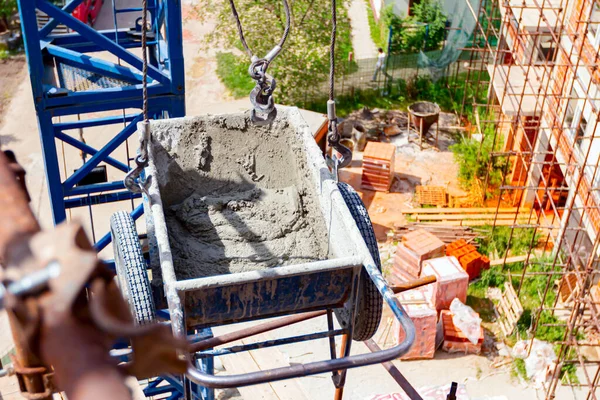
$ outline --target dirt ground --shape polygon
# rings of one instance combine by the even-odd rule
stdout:
[[[394,110],[386,112],[388,118],[393,119],[400,126],[400,134],[390,137],[380,134],[377,139],[396,145],[394,172],[394,179],[389,192],[377,192],[361,188],[362,161],[362,152],[354,151],[352,165],[340,171],[340,179],[350,184],[359,192],[373,222],[378,241],[385,241],[387,232],[397,225],[406,223],[401,211],[420,206],[414,202],[414,192],[417,185],[432,185],[446,187],[449,194],[456,196],[465,195],[457,180],[458,169],[449,146],[456,142],[458,120],[453,114],[445,113],[440,114],[438,142],[436,147],[435,142],[436,125],[433,125],[425,136],[422,151],[419,145],[419,135],[414,127],[408,129],[406,121],[406,113]],[[377,111],[373,119],[365,119],[361,112],[355,112],[347,119],[363,126],[369,136],[383,129],[384,124],[378,122]]]
[[[5,119],[5,113],[16,90],[26,75],[26,61],[24,55],[21,55],[2,60],[0,60],[0,127]],[[0,144],[4,144],[1,141]],[[3,137],[4,140],[7,139]]]

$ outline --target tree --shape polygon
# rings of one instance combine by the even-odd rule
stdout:
[[[276,101],[290,103],[302,99],[306,92],[324,92],[323,86],[329,74],[329,52],[331,25],[331,1],[307,0],[289,0],[291,9],[291,31],[282,51],[269,68],[269,73],[277,80],[277,89],[274,96]],[[243,27],[246,40],[253,53],[259,57],[264,57],[280,39],[285,27],[285,16],[282,0],[236,0],[235,4]],[[235,50],[237,60],[250,64],[248,57],[243,51],[231,10],[228,2],[223,0],[200,0],[194,8],[201,20],[212,19],[216,20],[216,26],[206,39],[206,43],[212,46],[219,45]],[[338,38],[336,48],[336,59],[338,74],[345,65],[344,61],[351,50],[350,27],[345,5],[347,0],[339,0],[337,6],[337,28]]]
[[[394,13],[392,7],[386,8],[382,14],[384,24],[392,28],[392,50],[402,52],[413,52],[435,50],[440,48],[444,40],[447,17],[444,13],[441,3],[437,0],[422,0],[421,2],[413,5],[410,16],[399,16]]]
[[[0,33],[8,29],[10,20],[13,16],[18,11],[17,6],[17,0],[0,0]]]

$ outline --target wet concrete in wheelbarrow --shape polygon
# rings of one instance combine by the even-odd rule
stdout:
[[[223,117],[203,117],[185,120],[174,120],[153,125],[153,138],[160,146],[154,150],[158,159],[168,159],[159,180],[177,280],[249,271],[327,259],[327,239],[324,221],[316,199],[311,193],[307,168],[295,128],[283,120],[278,120],[270,127],[258,127],[250,123],[246,116],[240,114]]]

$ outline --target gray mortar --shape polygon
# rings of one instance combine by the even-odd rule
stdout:
[[[152,123],[153,149],[176,275],[178,280],[261,269],[327,259],[327,239],[325,225],[308,182],[308,174],[300,142],[294,129],[284,120],[278,120],[270,127],[258,127],[251,124],[246,115],[236,114],[225,117],[211,116]]]

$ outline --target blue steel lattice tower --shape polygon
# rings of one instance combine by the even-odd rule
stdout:
[[[117,14],[141,12],[141,8],[117,8],[118,0],[113,0],[114,29],[98,31],[75,18],[72,13],[84,0],[70,0],[61,9],[55,0],[18,0],[24,41],[37,117],[53,220],[56,225],[65,220],[67,209],[128,200],[140,196],[127,192],[121,179],[99,183],[81,184],[98,165],[116,169],[125,176],[131,160],[119,160],[110,155],[136,131],[136,124],[142,120],[142,60],[130,50],[141,47],[139,31],[131,27],[117,28]],[[180,0],[148,0],[149,20],[151,24],[148,42],[148,107],[150,118],[180,117],[185,115],[185,94],[181,7]],[[86,159],[78,169],[63,180],[60,173],[57,145],[61,141],[86,154]],[[74,130],[111,125],[114,133],[102,148],[93,148],[72,134]],[[99,250],[110,244],[110,234],[106,234],[95,243]],[[58,118],[71,115],[83,116],[78,121],[60,122]],[[144,212],[140,206],[131,211],[135,220]],[[129,113],[115,116],[115,110],[129,110]],[[118,62],[106,61],[117,57]],[[90,113],[95,113],[93,118],[86,117]]]

